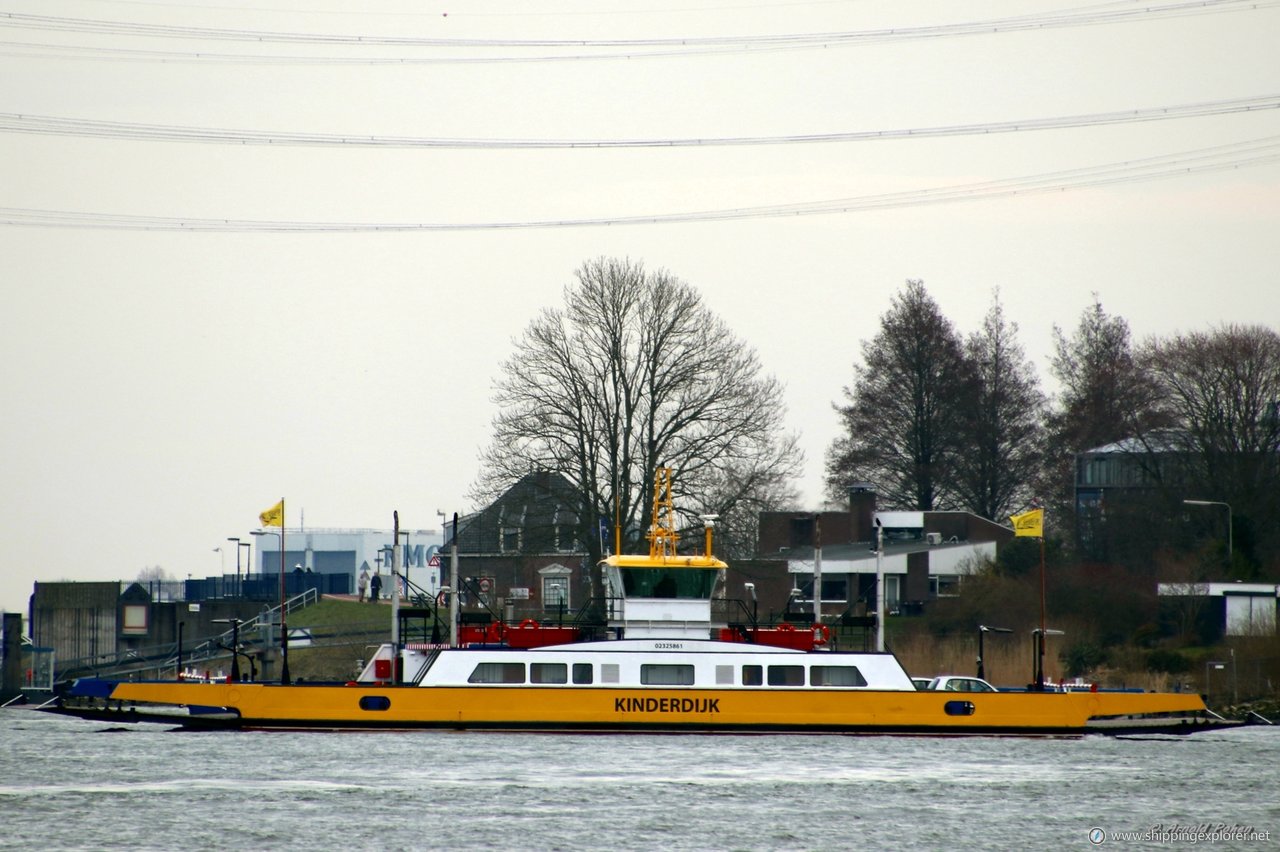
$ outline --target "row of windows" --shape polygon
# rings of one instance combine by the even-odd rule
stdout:
[[[737,667],[730,665],[715,665],[715,686],[729,686],[737,683],[743,686],[805,686],[807,673],[808,685],[822,687],[864,687],[868,684],[856,666],[818,665],[748,665]],[[590,684],[595,683],[593,665],[589,663],[529,663],[515,662],[482,662],[477,665],[467,680],[474,684],[568,684]],[[695,684],[695,666],[688,664],[642,664],[640,675],[640,684],[654,686],[691,686]],[[599,666],[601,684],[620,684],[619,664],[604,663]]]

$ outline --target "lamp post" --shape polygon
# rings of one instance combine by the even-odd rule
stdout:
[[[1034,686],[1036,692],[1045,692],[1045,674],[1044,661],[1046,641],[1045,637],[1049,635],[1064,635],[1064,631],[1045,628],[1036,628],[1032,631],[1036,654],[1035,661]]]
[[[284,563],[284,555],[282,549],[279,579],[281,594],[280,606],[281,652],[281,668],[280,683],[287,686],[290,682],[288,663],[288,645],[287,622],[285,609],[286,603],[284,592],[285,586]],[[278,546],[282,547],[283,542],[281,533],[266,530],[250,531],[253,536],[271,535],[276,537],[278,541]]]
[[[241,679],[238,661],[239,657],[239,626],[242,620],[237,617],[222,619],[213,619],[213,623],[227,623],[231,624],[232,634],[232,642],[231,646],[232,660],[230,676],[231,682],[239,682]]]
[[[242,597],[243,593],[243,576],[249,575],[252,564],[252,542],[241,542],[238,547],[247,549],[244,571],[243,575],[238,574],[237,579],[237,598]]]
[[[883,527],[881,521],[877,516],[875,520],[876,542],[876,585],[875,590],[876,652],[885,652],[885,642],[883,594],[884,581],[883,560]]]
[[[1232,508],[1227,502],[1185,499],[1181,502],[1188,505],[1207,506],[1222,506],[1226,508],[1227,512],[1227,562],[1229,568],[1232,562],[1233,552],[1232,521]]]
[[[238,597],[238,591],[240,584],[240,573],[241,569],[240,556],[240,545],[241,539],[238,537],[228,537],[227,541],[236,543],[237,548],[236,553],[236,582],[234,588],[237,592],[236,596]]]
[[[1211,682],[1210,677],[1211,669],[1216,670],[1224,670],[1227,664],[1222,661],[1206,661],[1205,666],[1205,700],[1207,705],[1211,696]]]
[[[986,633],[990,632],[1007,634],[1013,632],[1011,629],[984,625],[979,625],[979,636],[977,666],[977,677],[981,679],[986,679],[985,671],[984,638]]]

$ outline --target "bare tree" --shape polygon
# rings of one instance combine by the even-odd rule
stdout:
[[[843,390],[849,405],[835,407],[844,420],[845,432],[828,450],[825,481],[831,500],[840,500],[848,483],[863,480],[873,482],[887,506],[928,511],[946,505],[954,496],[951,484],[961,427],[960,401],[970,395],[974,379],[967,367],[959,335],[919,280],[909,280],[881,319],[881,329],[873,340],[862,345],[863,364],[855,367],[855,383]]]
[[[1198,332],[1150,342],[1142,351],[1143,364],[1158,384],[1163,409],[1176,428],[1169,431],[1166,451],[1177,454],[1180,492],[1170,498],[1191,497],[1225,502],[1233,507],[1233,520],[1242,533],[1240,553],[1257,563],[1261,554],[1274,552],[1280,541],[1276,518],[1280,516],[1280,333],[1262,326],[1227,325],[1207,333]]]
[[[1094,303],[1083,311],[1074,334],[1069,339],[1059,327],[1054,326],[1055,354],[1051,362],[1051,374],[1058,380],[1061,389],[1046,421],[1043,478],[1036,489],[1050,518],[1076,519],[1077,533],[1090,541],[1098,541],[1095,556],[1106,552],[1106,543],[1097,537],[1107,532],[1097,511],[1080,515],[1075,504],[1075,454],[1131,438],[1133,446],[1145,452],[1143,437],[1168,424],[1168,418],[1158,410],[1159,389],[1134,357],[1128,324],[1123,318],[1108,315],[1095,295]],[[1133,457],[1134,464],[1145,464],[1139,454]],[[1073,543],[1077,535],[1070,535],[1065,540]],[[1120,507],[1113,506],[1109,510],[1113,515]]]
[[[1001,521],[1030,503],[1041,466],[1042,424],[1046,403],[1033,368],[1017,338],[1018,326],[1005,319],[997,294],[980,330],[970,336],[966,344],[966,356],[975,380],[973,401],[960,407],[964,417],[964,450],[957,457],[955,468],[955,488],[960,506],[982,517]]]
[[[600,557],[600,523],[623,530],[624,550],[638,545],[649,528],[655,468],[674,467],[678,509],[693,526],[692,515],[716,512],[740,528],[742,512],[790,498],[787,482],[797,476],[803,459],[796,437],[785,431],[781,383],[763,374],[755,352],[736,339],[691,286],[663,271],[648,272],[636,261],[601,258],[584,263],[564,292],[565,308],[543,310],[515,343],[515,353],[503,364],[493,398],[499,409],[474,496],[491,497],[534,468],[560,471],[583,492],[580,531],[593,563]]]
[[[1055,354],[1052,360],[1052,374],[1060,383],[1062,389],[1048,423],[1051,441],[1068,455],[1145,433],[1168,422],[1158,411],[1159,392],[1152,380],[1135,359],[1128,324],[1123,318],[1108,316],[1095,295],[1095,302],[1083,312],[1074,335],[1070,339],[1055,325]]]
[[[172,582],[176,579],[165,569],[161,566],[147,566],[139,570],[137,577],[137,581],[143,583]]]

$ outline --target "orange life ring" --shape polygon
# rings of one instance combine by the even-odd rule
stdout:
[[[826,625],[818,624],[813,626],[814,642],[817,645],[823,645],[827,644],[830,638],[830,628]]]
[[[519,628],[535,628],[539,627],[539,623],[535,620],[530,618],[526,618],[519,624]]]

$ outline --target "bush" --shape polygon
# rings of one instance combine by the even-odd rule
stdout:
[[[1106,649],[1092,642],[1082,641],[1070,645],[1060,653],[1059,658],[1064,667],[1066,675],[1070,677],[1081,677],[1107,663],[1109,656]]]
[[[1176,674],[1185,673],[1191,670],[1191,661],[1184,655],[1176,651],[1160,649],[1148,653],[1146,660],[1146,666],[1148,670]]]

